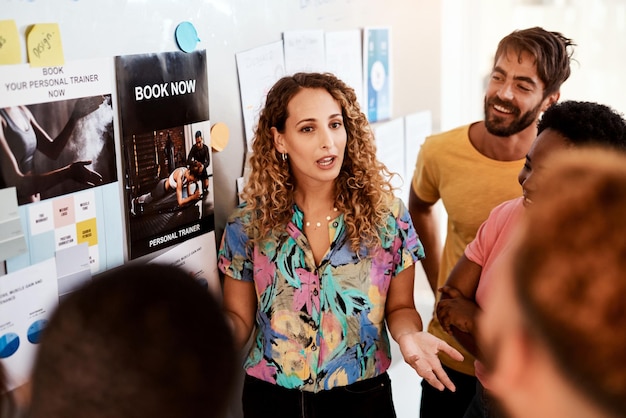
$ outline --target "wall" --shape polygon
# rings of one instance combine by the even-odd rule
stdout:
[[[626,98],[623,93],[622,57],[626,49],[626,0],[515,0],[511,1],[483,0],[469,3],[456,0],[442,0],[442,81],[442,118],[441,129],[447,129],[483,118],[484,84],[493,64],[493,55],[500,39],[514,30],[537,26],[553,31],[558,31],[576,43],[571,76],[562,86],[560,100],[588,100],[608,105],[622,113],[626,113]]]
[[[210,117],[212,123],[225,122],[230,130],[230,141],[227,148],[214,156],[214,170],[216,205],[216,233],[220,237],[224,221],[236,204],[235,179],[242,174],[245,148],[235,53],[280,40],[283,31],[302,29],[344,30],[373,26],[388,26],[392,27],[393,117],[399,117],[418,110],[432,109],[435,127],[440,119],[439,109],[440,60],[439,27],[441,16],[439,2],[390,0],[383,2],[372,0],[207,0],[203,1],[141,0],[75,1],[66,0],[30,1],[1,0],[0,5],[0,19],[14,19],[22,36],[29,24],[56,21],[60,26],[66,60],[177,50],[173,34],[178,23],[189,20],[197,28],[200,41],[196,49],[207,49]]]
[[[27,26],[36,23],[59,22],[66,61],[88,58],[178,50],[174,37],[174,30],[180,21],[190,21],[197,28],[200,41],[197,48],[207,50],[210,118],[212,123],[223,122],[230,128],[230,142],[224,150],[213,155],[216,228],[217,236],[221,236],[225,219],[236,204],[236,178],[242,175],[245,156],[245,141],[235,57],[236,53],[280,40],[284,31],[306,29],[322,29],[328,31],[363,28],[369,26],[390,26],[392,39],[393,117],[400,117],[421,110],[431,110],[434,130],[438,130],[441,117],[440,89],[441,83],[441,6],[439,1],[417,0],[388,0],[384,2],[372,0],[114,0],[0,0],[0,19],[15,19],[23,41]],[[416,417],[419,400],[419,380],[411,368],[403,363],[399,352],[394,344],[394,360],[391,373],[398,376],[397,388],[403,391],[395,401],[399,417]],[[238,400],[234,398],[231,416],[239,416]],[[423,313],[427,322],[432,301],[428,298]],[[23,58],[25,63],[26,50],[23,44]]]
[[[518,0],[507,2],[488,0],[468,2],[461,0],[386,0],[205,0],[0,0],[0,19],[15,19],[22,36],[28,24],[45,22],[59,22],[67,60],[128,54],[177,50],[173,35],[176,24],[185,20],[192,22],[198,30],[200,41],[198,49],[207,49],[211,122],[225,122],[230,129],[231,139],[227,149],[214,155],[217,232],[218,236],[226,217],[236,203],[235,179],[242,174],[245,146],[235,58],[235,53],[279,40],[283,31],[301,29],[341,30],[383,25],[392,27],[393,117],[400,117],[419,110],[431,109],[434,132],[482,118],[483,82],[491,67],[493,53],[500,38],[515,29],[538,25],[561,32],[578,42],[572,76],[563,87],[562,99],[594,100],[610,105],[622,112],[626,111],[626,98],[622,93],[621,58],[626,48],[626,2],[622,0]],[[411,370],[404,367],[394,350],[395,359],[391,369],[408,378],[399,385],[403,393],[402,403],[396,402],[399,417],[418,416],[414,406],[419,400],[419,388]],[[428,322],[433,297],[419,271],[416,300],[423,317]]]

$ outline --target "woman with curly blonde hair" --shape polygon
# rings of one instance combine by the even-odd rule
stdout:
[[[243,192],[244,203],[230,216],[225,229],[218,257],[219,268],[224,274],[224,309],[231,322],[239,347],[243,347],[255,330],[244,367],[246,372],[242,397],[244,417],[341,417],[350,416],[395,417],[388,373],[391,357],[387,330],[398,343],[405,360],[425,379],[440,390],[455,388],[442,368],[437,356],[440,350],[459,360],[463,357],[447,344],[422,330],[422,323],[413,301],[414,264],[425,256],[405,205],[394,196],[387,168],[377,160],[374,138],[365,115],[361,112],[354,91],[331,74],[299,73],[281,79],[269,90],[256,130],[250,162],[251,172]]]

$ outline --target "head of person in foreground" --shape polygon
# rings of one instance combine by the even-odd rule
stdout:
[[[555,155],[550,160],[549,168],[532,204],[528,207],[511,249],[499,261],[500,277],[488,295],[480,321],[480,341],[487,354],[490,385],[512,417],[611,417],[626,416],[626,308],[622,300],[626,291],[626,172],[626,157],[620,152],[584,147]]]
[[[232,335],[220,308],[220,302],[187,273],[171,266],[150,264],[124,266],[97,277],[62,300],[44,330],[32,377],[31,418],[114,417],[223,417],[236,371]]]

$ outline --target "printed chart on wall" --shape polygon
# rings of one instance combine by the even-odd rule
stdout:
[[[55,259],[51,258],[46,261],[26,268],[17,273],[10,273],[0,278],[0,344],[0,360],[7,373],[8,389],[11,390],[26,383],[30,376],[37,347],[40,341],[41,332],[45,327],[50,316],[58,304],[57,287]]]
[[[113,126],[113,109],[111,101],[112,77],[112,59],[97,59],[71,62],[55,67],[31,67],[27,65],[0,66],[0,118],[2,125],[0,138],[0,188],[14,190],[19,206],[19,215],[28,251],[11,257],[1,257],[6,263],[6,272],[11,273],[54,257],[65,251],[83,251],[77,247],[86,247],[90,272],[94,274],[123,264],[123,230]],[[0,204],[5,205],[9,200],[3,200]]]
[[[9,389],[19,386],[27,380],[41,332],[59,300],[98,273],[123,263],[123,228],[113,126],[112,87],[112,58],[71,62],[55,67],[31,67],[27,65],[0,66],[0,183],[0,215],[0,231],[9,225],[11,229],[18,228],[23,251],[4,251],[0,258],[5,264],[7,274],[0,278],[0,359],[7,370]]]
[[[208,84],[205,50],[191,53],[173,52],[119,56],[115,58],[117,88],[122,136],[126,200],[128,217],[129,255],[133,259],[176,244],[214,230],[212,169],[209,145],[210,128],[208,102]]]
[[[366,76],[366,85],[364,91],[366,97],[367,109],[366,113],[369,121],[373,123],[389,119],[391,116],[391,106],[392,102],[391,91],[390,50],[390,28],[365,28],[363,40],[364,45],[363,52],[363,56],[364,73]]]

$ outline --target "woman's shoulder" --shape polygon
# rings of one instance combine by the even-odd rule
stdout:
[[[237,205],[232,211],[228,217],[227,222],[230,223],[235,223],[244,224],[250,222],[251,216],[250,212],[247,210],[247,204],[248,203],[244,202]]]
[[[384,228],[398,228],[410,223],[410,214],[403,200],[395,196],[391,198],[388,204],[387,214],[383,222],[387,226]]]
[[[395,196],[391,199],[389,207],[390,209],[390,214],[395,218],[401,217],[406,213],[408,213],[407,207],[402,199],[396,196]]]

